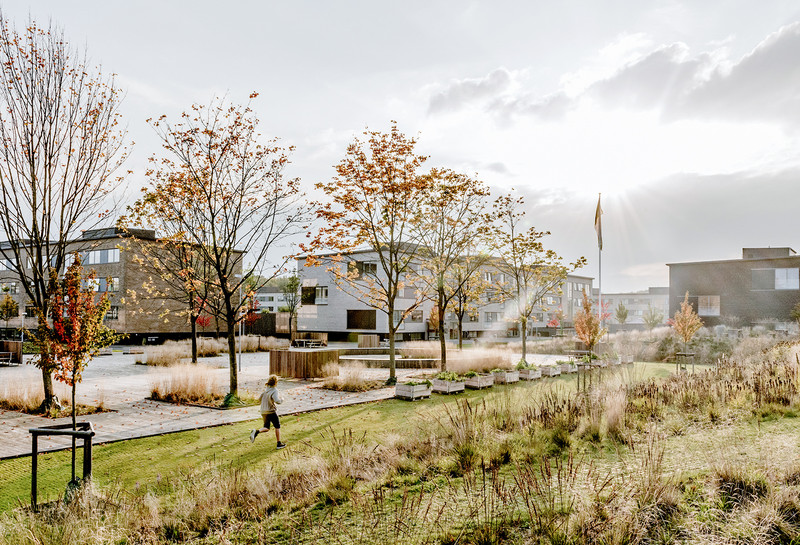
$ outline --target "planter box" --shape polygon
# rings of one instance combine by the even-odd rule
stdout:
[[[447,394],[464,392],[465,388],[465,381],[450,381],[437,379],[433,379],[432,391],[436,393]]]
[[[404,384],[396,384],[396,397],[403,399],[413,400],[420,399],[431,396],[431,387],[425,384],[412,385]]]
[[[564,363],[560,365],[560,369],[562,374],[569,373],[576,373],[578,370],[577,364],[571,363]]]
[[[561,370],[560,366],[543,366],[539,369],[541,369],[542,376],[557,376],[561,374]]]
[[[479,375],[472,377],[465,378],[465,387],[473,389],[478,389],[492,387],[494,384],[495,378],[492,373],[487,375]]]
[[[506,384],[518,382],[520,378],[519,371],[513,370],[515,371],[508,371],[497,373],[491,373],[494,375],[495,383],[502,384]]]
[[[541,369],[524,369],[519,371],[519,376],[521,380],[535,380],[541,378],[542,373]]]

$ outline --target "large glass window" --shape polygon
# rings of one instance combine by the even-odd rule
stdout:
[[[775,270],[775,290],[795,290],[800,289],[800,269],[796,268],[780,268]]]
[[[698,296],[698,316],[720,316],[720,296]]]
[[[376,329],[376,310],[347,310],[347,329],[369,329],[373,330]]]
[[[800,289],[800,269],[796,268],[780,268],[776,269],[752,269],[751,273],[752,277],[752,290],[796,290]]]
[[[315,304],[319,305],[328,303],[328,286],[317,286],[315,289]]]

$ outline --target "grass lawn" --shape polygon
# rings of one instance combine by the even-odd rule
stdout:
[[[501,396],[512,390],[527,389],[534,395],[552,383],[571,391],[576,387],[576,374],[530,382],[524,382],[451,396],[433,395],[429,400],[413,402],[394,400],[330,409],[298,415],[281,416],[284,439],[290,446],[282,451],[276,451],[274,434],[262,435],[252,445],[249,440],[249,432],[258,420],[155,437],[123,441],[94,447],[94,481],[100,486],[118,484],[127,489],[143,486],[159,488],[162,478],[175,476],[182,468],[247,466],[252,469],[269,466],[280,467],[298,451],[309,452],[329,441],[332,433],[340,434],[347,430],[359,435],[365,434],[373,442],[386,433],[413,433],[415,419],[428,418],[443,405],[465,398],[476,401],[488,396]],[[30,501],[30,457],[0,461],[0,512]],[[39,501],[51,500],[61,495],[70,476],[70,451],[39,455]],[[631,367],[612,368],[605,372],[618,374],[621,379],[627,381],[668,375],[675,370],[672,364],[637,364]]]

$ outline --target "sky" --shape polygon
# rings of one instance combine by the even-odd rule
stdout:
[[[386,131],[395,119],[403,132],[419,139],[417,151],[430,157],[425,166],[441,166],[479,177],[497,194],[512,191],[524,197],[529,225],[552,232],[545,243],[570,261],[585,255],[589,264],[578,273],[598,279],[599,256],[593,222],[599,193],[603,198],[602,290],[608,294],[668,285],[668,263],[738,258],[743,247],[789,246],[800,250],[800,61],[800,6],[794,1],[697,0],[693,2],[624,0],[502,1],[236,1],[112,2],[89,0],[0,1],[1,13],[21,29],[30,17],[40,25],[52,22],[105,73],[113,73],[126,95],[121,109],[133,146],[128,162],[127,199],[133,199],[145,184],[148,158],[161,152],[158,138],[145,120],[165,114],[174,119],[194,103],[206,104],[219,95],[243,104],[253,91],[260,94],[252,103],[263,134],[295,147],[286,175],[299,178],[310,192],[315,182],[331,179],[348,143],[365,129]]]

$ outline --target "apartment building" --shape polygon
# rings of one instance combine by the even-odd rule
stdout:
[[[142,229],[126,231],[113,227],[85,231],[80,238],[70,242],[67,247],[66,268],[71,264],[75,251],[82,256],[82,264],[85,270],[94,270],[96,274],[95,291],[107,293],[111,304],[104,323],[110,328],[128,335],[128,342],[138,343],[143,339],[181,338],[189,334],[190,326],[185,311],[185,304],[172,297],[163,297],[169,290],[169,285],[153,271],[142,265],[144,258],[141,249],[143,245],[151,247],[159,243],[154,231]],[[27,327],[33,326],[34,312],[22,288],[20,279],[5,260],[0,260],[0,288],[4,287],[19,305],[21,315],[9,321],[9,328],[19,328],[27,318]]]
[[[357,294],[336,284],[334,274],[328,270],[332,265],[332,256],[320,256],[320,266],[306,266],[306,257],[298,258],[298,273],[301,279],[301,305],[298,311],[298,331],[327,332],[331,340],[353,339],[358,334],[378,334],[384,338],[389,332],[388,316],[365,303]],[[463,320],[463,333],[465,338],[491,338],[501,340],[517,340],[521,334],[511,301],[503,301],[498,289],[491,289],[492,284],[499,285],[506,281],[501,273],[489,264],[481,272],[484,281],[490,286],[483,294],[474,311]],[[547,325],[560,311],[563,317],[561,326],[570,326],[574,315],[582,306],[583,291],[591,292],[592,278],[570,274],[557,292],[547,295],[535,311],[528,325],[528,335],[546,334],[555,330]],[[432,300],[424,300],[399,324],[398,337],[403,340],[424,340],[435,334],[429,326],[430,314],[434,307]],[[382,275],[376,255],[372,250],[348,253],[347,259],[361,276]],[[404,288],[397,300],[393,319],[400,321],[405,310],[416,304],[419,288],[409,284]],[[454,313],[448,312],[445,316],[445,333],[451,339],[457,339],[458,325]]]
[[[800,301],[800,258],[792,248],[786,247],[770,248],[743,248],[741,259],[678,263],[669,264],[669,315],[674,315],[688,291],[690,302],[707,327],[721,324],[746,326],[767,325],[782,329],[797,327],[791,317],[792,308]]]
[[[610,316],[605,323],[613,332],[622,329],[641,329],[645,327],[643,317],[651,307],[662,315],[662,325],[670,317],[669,310],[669,287],[651,287],[646,290],[631,292],[609,293],[602,293],[603,304]],[[623,327],[616,318],[616,311],[621,303],[627,310],[629,315]],[[599,291],[596,287],[593,291],[593,305],[598,305]]]
[[[259,312],[264,312],[277,313],[282,306],[283,308],[286,304],[285,296],[280,289],[272,286],[265,286],[258,289],[255,294],[255,301],[257,302],[256,311]]]

